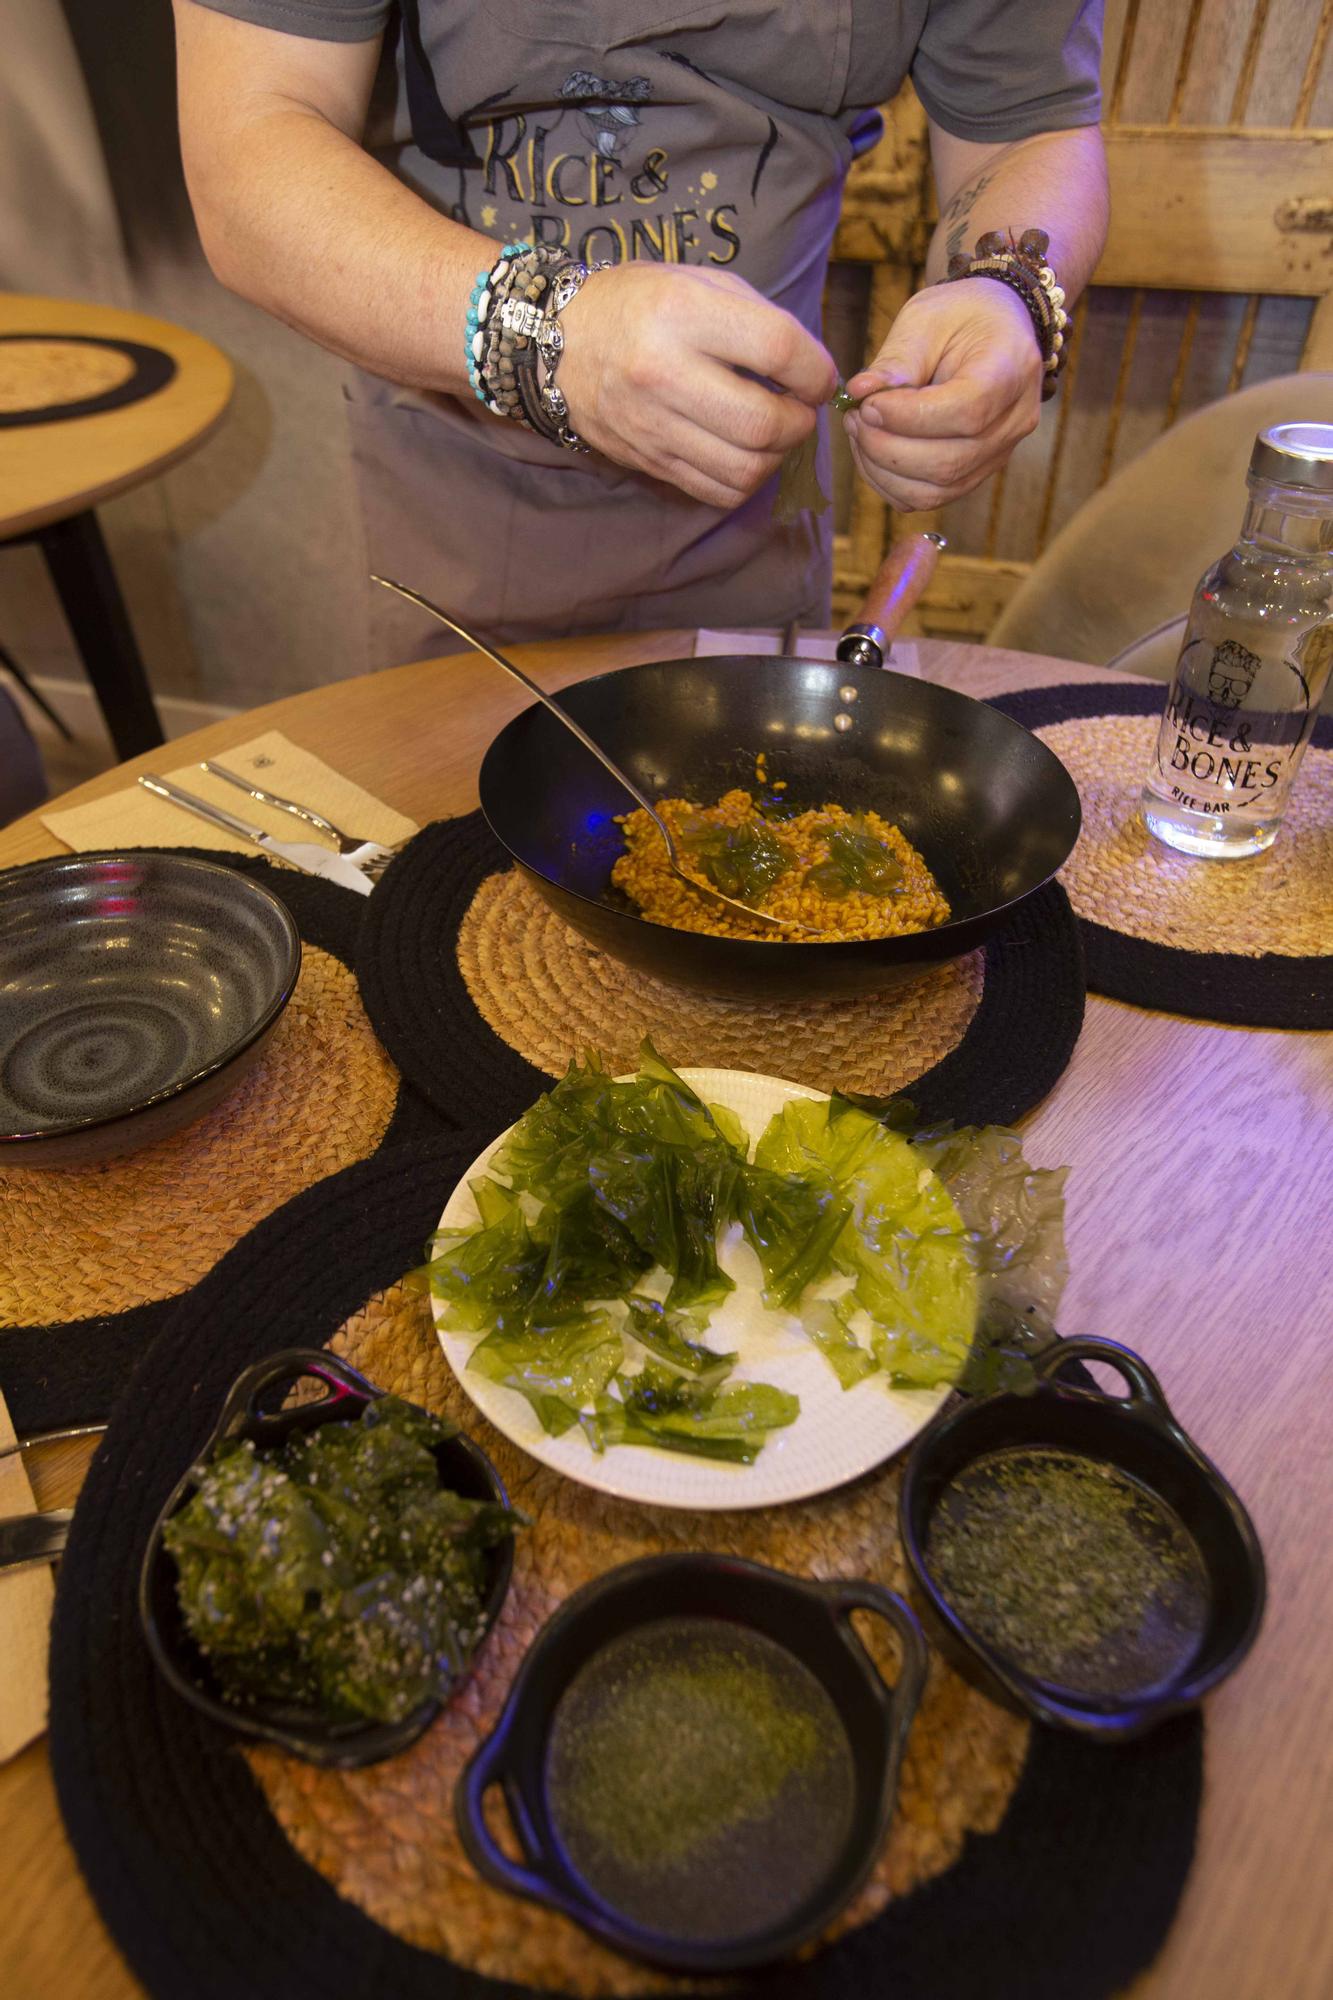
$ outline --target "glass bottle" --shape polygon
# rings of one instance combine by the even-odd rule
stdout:
[[[1232,859],[1258,852],[1273,843],[1333,665],[1333,424],[1284,423],[1267,428],[1256,438],[1247,479],[1249,498],[1239,540],[1203,577],[1195,594],[1142,800],[1143,819],[1154,836],[1187,854]]]

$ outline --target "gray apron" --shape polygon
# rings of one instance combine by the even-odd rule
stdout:
[[[420,0],[403,8],[402,32],[382,71],[366,142],[380,160],[436,207],[500,242],[520,238],[565,246],[584,259],[639,259],[731,269],[817,332],[827,260],[849,160],[876,132],[874,116],[848,109],[853,0],[683,0],[591,0]],[[415,392],[359,371],[348,386],[348,409],[372,567],[402,578],[500,641],[654,627],[827,621],[831,518],[773,523],[774,481],[729,513],[593,456],[568,454],[467,400]],[[377,591],[371,632],[375,664],[446,650],[447,635]],[[873,105],[895,89],[912,38],[888,35],[878,74],[857,76],[856,102]],[[829,490],[827,422],[821,440],[821,475]]]

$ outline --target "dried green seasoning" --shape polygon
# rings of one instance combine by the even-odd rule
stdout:
[[[597,1894],[626,1916],[659,1931],[704,1938],[743,1934],[779,1921],[818,1887],[842,1850],[851,1821],[855,1780],[847,1738],[833,1702],[809,1670],[780,1644],[743,1626],[708,1618],[667,1618],[608,1643],[576,1676],[557,1704],[547,1749],[546,1788],[553,1822],[569,1862]]]
[[[177,1593],[186,1624],[228,1699],[242,1706],[285,1701],[314,1709],[330,1721],[399,1721],[429,1697],[446,1698],[481,1637],[487,1550],[511,1535],[517,1516],[498,1504],[466,1499],[441,1487],[434,1447],[456,1434],[453,1427],[394,1396],[369,1402],[359,1420],[326,1423],[269,1449],[241,1439],[224,1440],[202,1473],[194,1496],[167,1524],[163,1539],[177,1566]]]
[[[1185,1668],[1195,1652],[1208,1616],[1208,1582],[1199,1554],[1177,1519],[1158,1498],[1112,1464],[1045,1448],[1016,1447],[979,1458],[946,1487],[931,1521],[925,1553],[930,1576],[963,1620],[988,1645],[1029,1675],[1086,1696],[1107,1696],[1144,1691]]]

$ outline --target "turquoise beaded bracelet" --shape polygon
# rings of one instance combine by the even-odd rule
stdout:
[[[465,324],[465,351],[469,381],[477,399],[496,415],[507,414],[486,392],[483,381],[483,371],[488,344],[486,329],[492,318],[492,310],[509,288],[510,273],[513,260],[530,252],[533,245],[521,239],[503,246],[500,255],[490,270],[479,272],[469,298]]]

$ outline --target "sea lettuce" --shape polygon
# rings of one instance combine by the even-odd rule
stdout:
[[[467,1367],[495,1383],[525,1396],[547,1434],[558,1437],[578,1423],[581,1411],[604,1391],[623,1362],[623,1339],[606,1312],[592,1311],[559,1327],[498,1329],[479,1342],[469,1356]]]
[[[763,1384],[726,1383],[738,1357],[713,1351],[702,1339],[714,1311],[734,1286],[717,1257],[723,1232],[736,1225],[760,1262],[765,1305],[794,1315],[847,1389],[878,1373],[902,1387],[1021,1380],[1028,1356],[1048,1338],[1064,1275],[1063,1173],[1029,1168],[1018,1135],[996,1128],[918,1130],[912,1108],[898,1100],[794,1098],[769,1122],[750,1162],[748,1136],[732,1113],[708,1104],[645,1042],[637,1079],[617,1082],[594,1057],[572,1067],[512,1130],[473,1189],[479,1224],[439,1234],[426,1276],[451,1329],[482,1335],[468,1366],[527,1397],[547,1432],[557,1436],[580,1424],[594,1449],[627,1442],[749,1462],[794,1400]],[[626,1374],[627,1342],[649,1357],[638,1374]]]
[[[844,1204],[845,1220],[817,1277],[832,1271],[852,1280],[834,1315],[814,1312],[807,1325],[847,1386],[868,1372],[855,1355],[854,1313],[857,1308],[869,1317],[869,1353],[895,1382],[928,1387],[956,1379],[967,1358],[977,1318],[976,1254],[955,1205],[926,1161],[904,1136],[842,1100],[796,1099],[775,1116],[756,1147],[756,1166],[823,1179]]]
[[[650,1361],[636,1376],[618,1375],[619,1400],[604,1395],[596,1404],[601,1445],[641,1444],[744,1465],[754,1463],[770,1431],[795,1423],[800,1409],[798,1398],[769,1384],[746,1382],[711,1390],[699,1381],[659,1367]]]
[[[562,1436],[603,1398],[625,1358],[625,1332],[710,1391],[722,1381],[736,1359],[692,1345],[682,1330],[684,1313],[695,1332],[734,1285],[718,1264],[718,1238],[735,1209],[734,1184],[748,1156],[748,1136],[733,1115],[704,1101],[645,1043],[637,1079],[618,1083],[594,1059],[571,1065],[564,1078],[521,1119],[491,1160],[491,1174],[470,1184],[479,1212],[478,1227],[438,1233],[425,1276],[451,1331],[486,1334],[469,1356],[468,1368],[525,1396],[548,1434]],[[655,1270],[667,1276],[664,1301],[635,1295],[638,1283]],[[697,1423],[682,1434],[707,1436]]]
[[[735,1217],[760,1261],[765,1280],[764,1303],[773,1310],[794,1307],[809,1284],[823,1275],[851,1212],[851,1202],[836,1191],[830,1179],[818,1172],[782,1172],[756,1162],[738,1174],[735,1191]]]
[[[721,1353],[691,1338],[686,1328],[694,1329],[694,1320],[670,1311],[661,1302],[648,1298],[631,1296],[627,1303],[627,1330],[655,1359],[673,1371],[687,1374],[708,1389],[719,1387],[739,1359],[735,1352]]]

